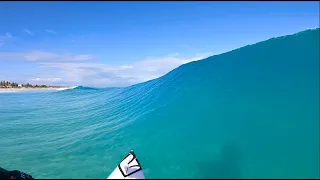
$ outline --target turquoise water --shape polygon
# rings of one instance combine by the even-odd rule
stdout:
[[[18,169],[31,174],[36,178],[106,178],[119,162],[131,149],[135,151],[147,178],[277,178],[319,178],[319,28],[284,37],[275,38],[203,60],[186,64],[157,79],[125,88],[113,88],[99,89],[83,87],[61,91],[0,93],[0,166],[7,169]]]

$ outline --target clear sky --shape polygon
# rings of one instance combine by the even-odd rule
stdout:
[[[184,63],[221,53],[249,44],[268,39],[272,37],[290,34],[311,28],[319,27],[319,2],[91,2],[0,2],[0,79],[23,83],[27,82],[37,84],[83,85],[100,87],[117,86],[124,86],[148,80],[162,75]]]

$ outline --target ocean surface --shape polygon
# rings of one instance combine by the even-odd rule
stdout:
[[[36,178],[106,178],[131,149],[135,151],[147,178],[319,178],[319,29],[304,31],[296,34],[272,39],[180,66],[167,74],[157,79],[124,88],[93,88],[81,86],[61,91],[38,91],[7,93],[0,93],[0,167],[12,170],[17,169],[31,174]]]

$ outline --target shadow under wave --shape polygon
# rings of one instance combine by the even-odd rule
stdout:
[[[212,159],[207,161],[202,161],[202,162],[198,164],[198,173],[197,177],[199,178],[212,179],[210,178],[217,179],[238,179],[242,178],[242,174],[241,163],[243,159],[243,155],[238,147],[234,144],[226,144],[221,147],[219,155]],[[211,158],[213,157],[209,157],[207,158]]]

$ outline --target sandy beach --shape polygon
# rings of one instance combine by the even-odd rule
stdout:
[[[54,90],[59,90],[63,88],[55,88],[49,87],[47,88],[0,88],[0,92],[13,92],[28,91],[44,91],[49,90],[53,91]],[[68,89],[66,88],[68,87],[64,88],[64,89]]]

